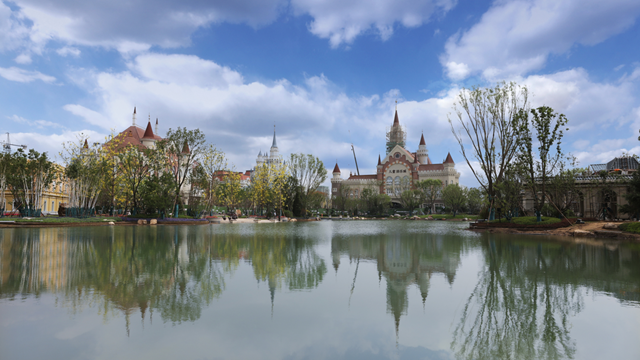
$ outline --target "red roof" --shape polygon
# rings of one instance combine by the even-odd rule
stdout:
[[[182,151],[183,154],[189,154],[190,152],[190,150],[187,142],[185,139],[184,145]]]
[[[130,126],[121,132],[114,138],[118,140],[118,149],[126,147],[130,145],[137,146],[143,148],[145,148],[141,141],[145,134],[144,130],[136,126]],[[154,134],[153,138],[157,140],[162,140],[162,138]]]
[[[430,159],[431,158],[427,156],[427,164],[432,164],[432,163]]]
[[[442,170],[444,169],[444,165],[442,164],[420,164],[418,168],[419,171],[438,170]]]
[[[449,152],[447,156],[447,157],[444,162],[445,163],[454,163],[454,162]]]
[[[422,133],[421,138],[419,145],[426,145],[426,143],[424,139],[424,135]]]
[[[351,175],[349,178],[350,180],[353,179],[377,179],[377,175]]]
[[[381,158],[379,154],[378,165],[382,165],[381,160]]]
[[[142,138],[144,139],[148,139],[149,138],[154,139],[155,137],[153,133],[151,124],[149,121],[146,129]]]
[[[337,163],[336,164],[334,168],[333,173],[340,173],[340,170]]]
[[[399,125],[399,121],[397,111],[396,109],[395,114],[393,126],[395,126]]]

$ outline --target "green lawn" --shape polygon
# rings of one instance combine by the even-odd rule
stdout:
[[[83,223],[104,222],[113,221],[115,222],[120,221],[120,218],[114,217],[97,217],[83,218],[61,217],[48,217],[32,218],[28,219],[22,218],[5,217],[0,219],[0,221],[15,221],[21,223]]]
[[[528,216],[524,217],[515,217],[511,219],[511,223],[523,225],[548,225],[561,222],[562,220],[558,218],[550,217],[542,217],[542,221],[538,222],[536,216]],[[504,219],[500,220],[496,220],[490,221],[494,223],[503,222],[508,222]]]
[[[619,227],[620,230],[633,233],[639,233],[640,235],[640,222],[629,222],[621,225]]]

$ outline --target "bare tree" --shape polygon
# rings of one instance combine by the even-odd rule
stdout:
[[[449,116],[452,131],[461,148],[461,152],[472,172],[489,197],[490,211],[490,219],[496,218],[493,204],[495,193],[494,184],[501,181],[507,168],[513,159],[518,149],[519,141],[517,131],[520,127],[521,118],[517,116],[521,108],[528,112],[528,91],[526,87],[519,86],[514,83],[503,83],[498,84],[493,88],[482,88],[462,89],[454,104],[454,108],[460,128],[456,129],[453,118]],[[479,161],[480,169],[474,168],[470,163],[474,160]]]

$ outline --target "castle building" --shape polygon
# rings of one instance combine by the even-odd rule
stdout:
[[[256,166],[261,166],[262,164],[281,163],[283,158],[279,155],[279,151],[277,146],[276,137],[275,124],[274,127],[274,131],[272,145],[268,154],[266,151],[263,155],[261,149],[258,155],[256,161]]]
[[[125,148],[130,145],[138,146],[140,148],[147,148],[154,149],[157,141],[162,140],[162,137],[158,136],[158,119],[156,119],[155,128],[155,133],[152,127],[149,115],[148,124],[144,130],[136,125],[136,108],[134,107],[132,119],[132,125],[127,128],[115,136],[117,143],[116,149],[120,149]],[[114,141],[112,139],[108,142]]]
[[[411,152],[405,148],[406,138],[406,132],[400,124],[396,108],[393,124],[387,133],[386,154],[384,158],[379,157],[376,174],[358,175],[352,174],[346,179],[342,179],[340,169],[337,163],[334,168],[331,181],[333,199],[339,196],[346,196],[357,199],[365,188],[375,189],[381,194],[386,194],[390,196],[393,203],[399,204],[400,194],[404,191],[413,188],[416,182],[427,179],[439,179],[444,186],[452,184],[459,184],[460,173],[456,171],[453,159],[449,152],[443,163],[433,163],[429,157],[424,135],[421,136],[419,146],[416,152]],[[348,193],[342,194],[340,189],[344,186],[348,187]]]

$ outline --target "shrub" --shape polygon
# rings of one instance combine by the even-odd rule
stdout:
[[[292,211],[288,210],[283,210],[283,213],[285,217],[289,218],[293,217],[293,215]]]
[[[623,231],[634,233],[640,233],[640,222],[628,222],[630,223],[625,223],[619,226],[619,229]]]

